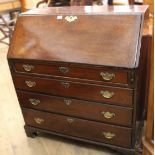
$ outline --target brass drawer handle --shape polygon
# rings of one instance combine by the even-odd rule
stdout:
[[[77,16],[67,16],[66,15],[65,20],[70,23],[71,22],[73,22],[78,19]]]
[[[108,81],[113,80],[111,79],[115,78],[115,74],[114,73],[102,72],[99,74],[102,76],[103,80]]]
[[[36,105],[40,104],[40,100],[39,99],[35,99],[31,98],[30,100],[29,98],[29,101],[31,104],[36,106]]]
[[[116,135],[114,133],[108,132],[102,132],[102,135],[107,139],[113,139]]]
[[[72,124],[74,121],[74,119],[72,118],[67,118],[67,122],[70,124]]]
[[[107,98],[105,99],[109,99],[113,97],[114,96],[114,92],[104,91],[99,92],[101,93],[102,97]]]
[[[67,67],[59,67],[59,71],[64,74],[68,73],[69,72],[69,68]]]
[[[32,81],[25,81],[26,85],[31,88],[36,86],[36,82]]]
[[[73,102],[69,99],[64,99],[64,103],[68,106]]]
[[[116,115],[117,114],[107,111],[108,112],[102,111],[101,114],[107,119],[111,119],[115,117]]]
[[[24,64],[23,67],[25,71],[29,72],[33,70],[34,68],[34,66],[26,64]]]
[[[34,120],[36,123],[40,125],[41,124],[45,121],[44,119],[40,118],[34,118]]]
[[[66,82],[61,82],[61,83],[64,87],[65,88],[69,88],[70,87],[70,83]]]

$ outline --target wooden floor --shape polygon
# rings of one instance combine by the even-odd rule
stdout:
[[[6,58],[8,47],[5,45],[0,44],[0,155],[117,155],[119,154],[114,151],[110,150],[110,152],[107,148],[99,147],[79,142],[72,141],[67,139],[64,139],[59,137],[48,135],[40,135],[40,136],[33,139],[31,138],[27,138],[23,127],[24,126],[24,122],[20,109],[11,78]]]

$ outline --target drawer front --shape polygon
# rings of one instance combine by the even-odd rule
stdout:
[[[88,84],[73,82],[64,81],[52,79],[40,78],[25,76],[20,76],[14,75],[13,78],[15,86],[18,89],[26,90],[30,91],[34,91],[51,94],[54,95],[64,96],[68,96],[72,97],[79,98],[87,100],[97,101],[101,102],[114,104],[121,105],[126,105],[131,106],[132,104],[133,94],[133,90],[131,89],[122,88],[114,87],[107,87],[105,86]]]
[[[88,119],[93,120],[104,122],[121,125],[127,126],[131,126],[132,122],[132,108],[124,108],[117,106],[112,106],[104,104],[94,102],[90,102],[79,100],[68,98],[58,97],[32,93],[25,92],[21,91],[17,91],[18,98],[20,103],[22,107],[47,111],[52,112],[74,116]]]
[[[56,132],[57,132],[68,135],[91,140],[115,145],[125,147],[130,147],[131,145],[131,129],[129,128],[115,126],[107,125],[103,123],[100,123],[86,120],[69,117],[62,115],[55,114],[42,112],[34,110],[22,109],[26,124],[43,129],[50,130]]]
[[[20,72],[34,74],[38,74],[54,76],[59,76],[72,78],[76,78],[88,80],[99,81],[101,82],[111,84],[109,83],[128,85],[128,71],[115,69],[115,70],[110,69],[101,67],[84,67],[66,64],[58,64],[44,65],[40,64],[24,63],[15,63],[15,68],[16,72]]]

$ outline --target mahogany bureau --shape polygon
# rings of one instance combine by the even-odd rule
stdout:
[[[137,138],[139,134],[138,123],[141,118],[142,110],[139,100],[140,96],[141,78],[141,73],[139,67],[140,53],[141,33],[143,25],[143,17],[146,10],[147,6],[88,6],[83,7],[75,7],[51,8],[37,9],[21,14],[17,22],[10,48],[8,54],[8,61],[17,95],[25,121],[25,129],[27,136],[32,137],[39,132],[45,132],[69,138],[91,143],[110,147],[122,151],[126,151],[134,155]]]

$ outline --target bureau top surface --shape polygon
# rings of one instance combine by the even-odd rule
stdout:
[[[145,12],[148,6],[146,5],[129,5],[123,6],[119,5],[113,6],[115,5],[111,6],[104,5],[102,6],[81,6],[57,7],[51,7],[36,9],[30,10],[20,15],[23,15],[21,16],[30,15],[49,15],[66,14],[83,14],[81,15],[88,14],[104,14],[102,15],[110,14],[108,15],[115,14],[141,14]]]
[[[65,62],[109,66],[129,68],[134,68],[138,66],[139,57],[140,53],[140,46],[143,21],[143,16],[148,6],[114,6],[110,7],[106,6],[86,6],[84,7],[72,7],[52,8],[48,8],[31,10],[21,15],[18,19],[11,44],[9,49],[8,58],[19,59],[24,59]]]

